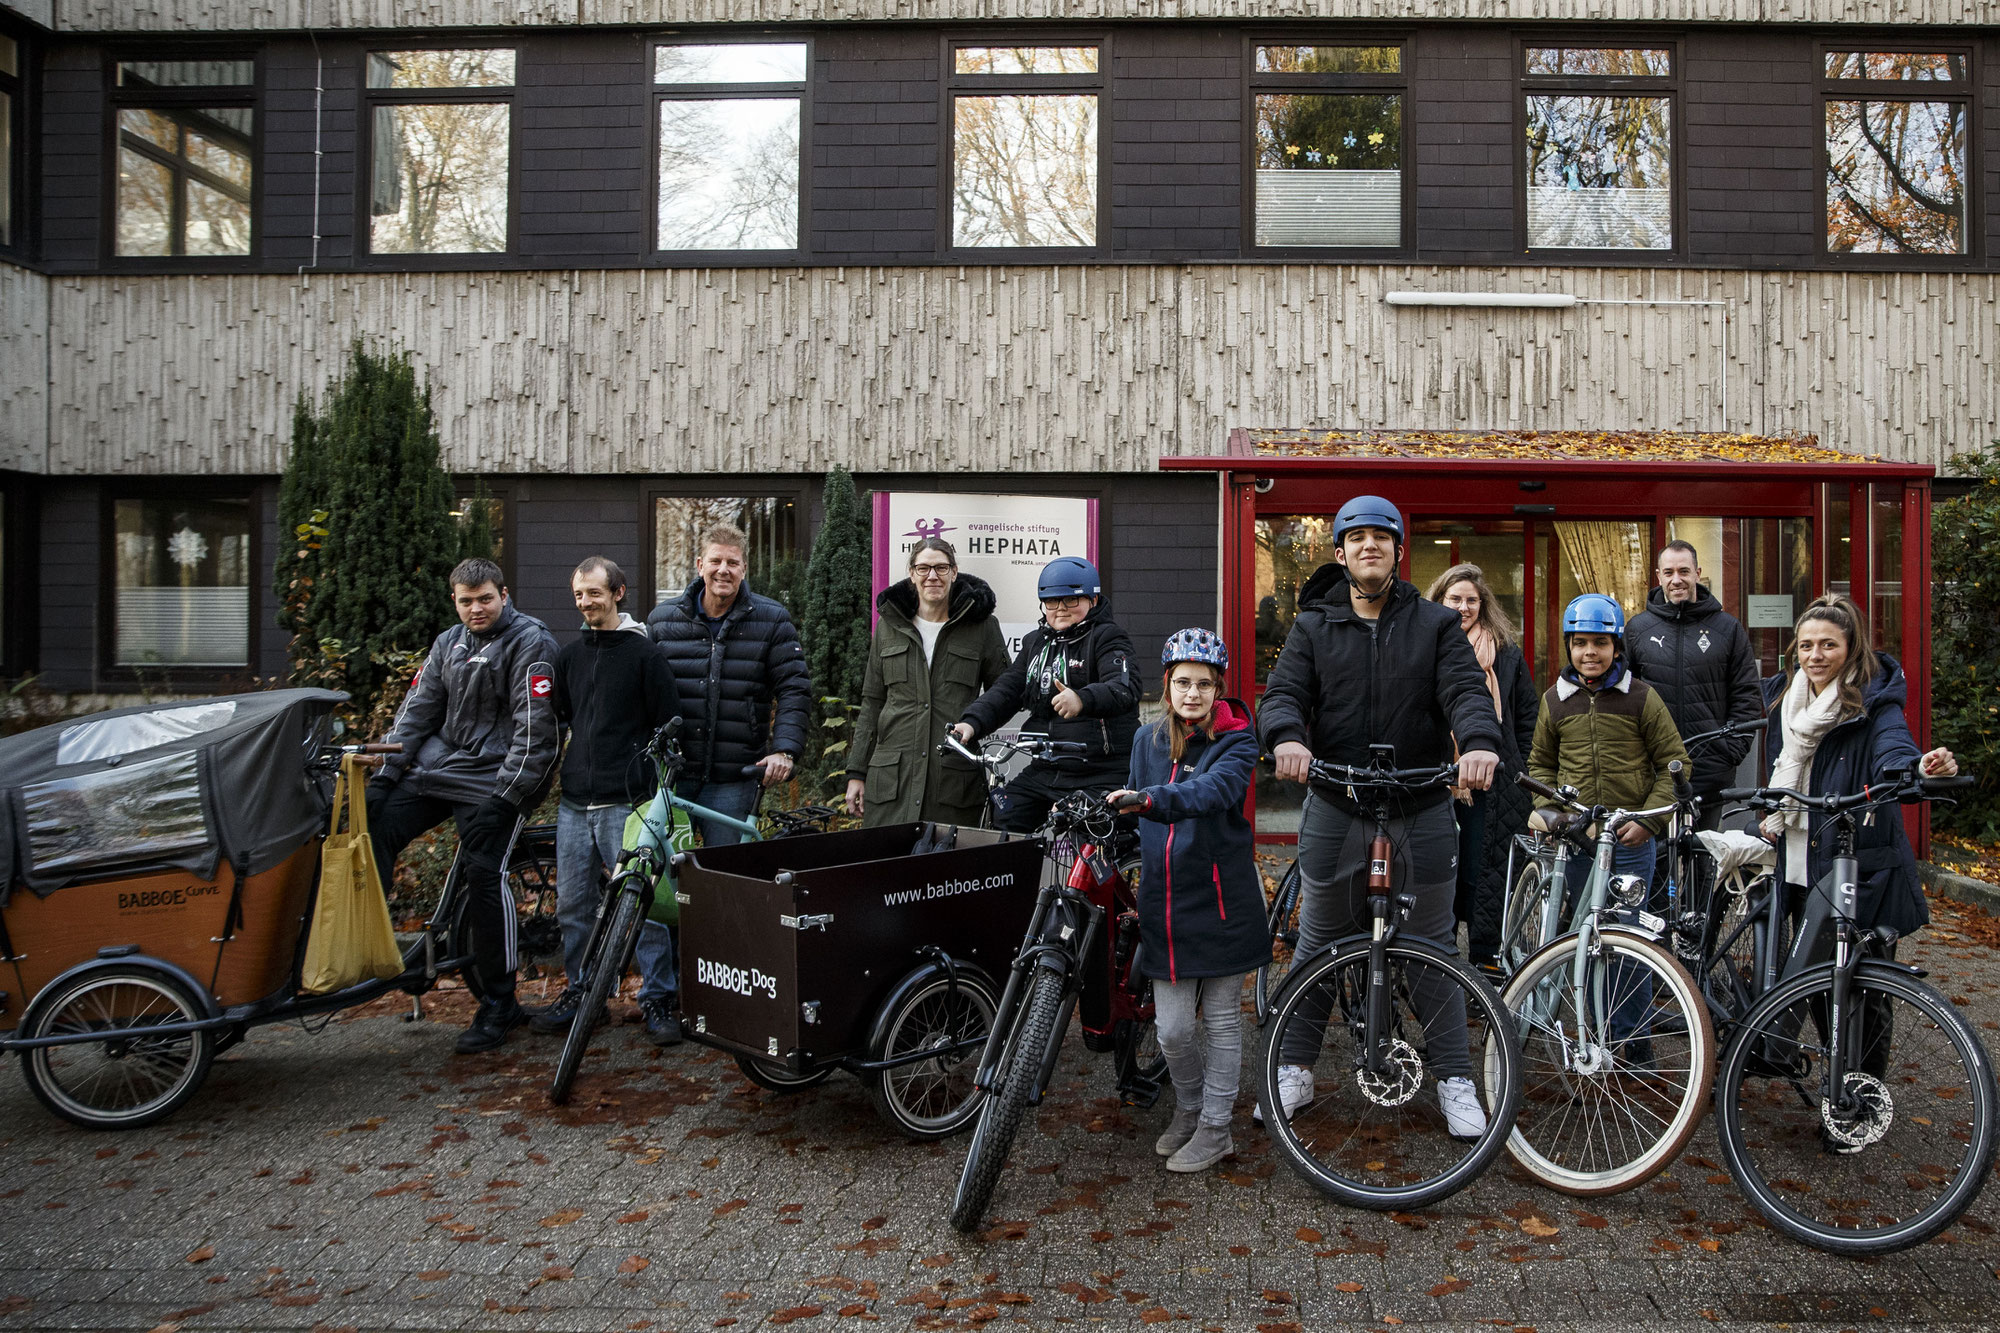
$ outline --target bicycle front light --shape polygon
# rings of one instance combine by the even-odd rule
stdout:
[[[1625,874],[1611,876],[1608,886],[1608,895],[1612,903],[1620,907],[1630,908],[1643,906],[1648,896],[1647,882],[1640,876]]]

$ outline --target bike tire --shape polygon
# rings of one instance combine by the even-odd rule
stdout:
[[[1758,899],[1774,890],[1775,880],[1767,874],[1754,880],[1741,894],[1724,894],[1719,885],[1716,893],[1728,899],[1718,908],[1712,899],[1702,947],[1701,983],[1724,1040],[1735,1023],[1755,1005],[1760,944],[1769,915]]]
[[[1368,979],[1369,942],[1358,938],[1295,966],[1272,1002],[1272,1015],[1259,1036],[1256,1069],[1262,1106],[1279,1107],[1278,1075],[1288,1034],[1300,1028],[1304,1044],[1314,1047],[1314,1095],[1290,1117],[1266,1112],[1265,1125],[1278,1149],[1304,1179],[1340,1203],[1376,1211],[1416,1209],[1449,1196],[1474,1181],[1504,1149],[1520,1099],[1520,1050],[1513,1024],[1494,989],[1470,967],[1426,943],[1397,938],[1386,945],[1386,972],[1394,1009],[1392,1020],[1404,1082],[1386,1091],[1368,1088],[1361,1070],[1362,1014]],[[1462,998],[1467,1021],[1467,1063],[1487,1124],[1469,1143],[1451,1137],[1428,1064],[1431,1040],[1413,995],[1425,984],[1437,995]],[[1472,1030],[1484,1031],[1483,1043],[1473,1044]]]
[[[869,1094],[879,1116],[916,1142],[944,1138],[961,1131],[976,1116],[980,1101],[972,1085],[984,1039],[991,1033],[997,999],[984,979],[966,972],[952,976],[938,969],[927,981],[898,998],[894,1012],[885,1016],[880,1047],[870,1051],[870,1059],[888,1059],[927,1049],[940,1052],[928,1059],[875,1072],[867,1081]],[[980,1047],[958,1050],[960,1043],[978,1037],[983,1041]]]
[[[974,1230],[985,1213],[1037,1085],[1052,1042],[1059,1042],[1063,1034],[1054,1029],[1063,1007],[1064,981],[1056,972],[1038,966],[1020,1024],[1011,1041],[999,1087],[988,1096],[979,1114],[949,1215],[951,1226],[963,1234]]]
[[[1543,936],[1544,903],[1553,886],[1553,879],[1539,856],[1528,860],[1517,875],[1507,898],[1501,945],[1498,956],[1501,968],[1510,974],[1548,942]]]
[[[610,921],[604,930],[598,933],[585,963],[588,978],[583,999],[565,1033],[563,1045],[548,1092],[550,1103],[566,1105],[576,1073],[596,1027],[596,1016],[604,1009],[622,977],[625,962],[630,956],[645,914],[640,891],[616,881],[607,892],[615,895]],[[634,873],[628,871],[620,880]]]
[[[1302,873],[1296,858],[1281,879],[1267,913],[1267,923],[1272,947],[1270,960],[1256,968],[1253,984],[1253,1008],[1257,1023],[1262,1024],[1269,1016],[1271,999],[1282,985],[1292,963],[1297,942],[1300,902],[1302,895]]]
[[[1603,930],[1586,966],[1586,990],[1602,979],[1618,998],[1646,1006],[1647,1031],[1611,1038],[1586,1051],[1573,1043],[1580,1028],[1571,986],[1577,937],[1565,934],[1535,953],[1511,977],[1501,997],[1517,1020],[1522,1049],[1522,1102],[1507,1147],[1514,1160],[1545,1186],[1571,1195],[1589,1197],[1620,1193],[1651,1179],[1678,1158],[1709,1105],[1717,1061],[1716,1036],[1699,987],[1669,949],[1641,935],[1613,928]],[[1601,1030],[1601,1016],[1591,1015],[1590,1029]]]
[[[16,1037],[28,1039],[102,1030],[130,1034],[68,1045],[23,1050],[23,1075],[34,1097],[59,1118],[85,1128],[103,1130],[138,1128],[168,1117],[192,1096],[205,1079],[218,1046],[216,1032],[200,1029],[146,1037],[146,1027],[203,1020],[209,1012],[183,982],[162,968],[136,962],[81,973],[37,996]]]
[[[1874,1080],[1882,1098],[1873,1115],[1844,1120],[1828,1107],[1822,1068],[1826,1049],[1815,1046],[1833,987],[1833,969],[1823,966],[1774,987],[1738,1024],[1723,1058],[1717,1084],[1717,1132],[1725,1162],[1740,1188],[1774,1228],[1827,1252],[1856,1256],[1895,1252],[1928,1240],[1953,1223],[1978,1196],[1992,1166],[1997,1100],[1993,1066],[1978,1036],[1943,996],[1893,964],[1865,962],[1857,969],[1850,995],[1853,1017],[1863,1016],[1874,1002],[1888,1005],[1889,1023],[1860,1026],[1861,1068],[1847,1071],[1848,1086],[1872,1093],[1858,1078]],[[1868,1140],[1851,1153],[1832,1150],[1834,1128]],[[1911,1215],[1889,1217],[1880,1210],[1886,1200],[1917,1204]]]
[[[782,1064],[739,1054],[734,1057],[738,1070],[754,1084],[768,1091],[780,1093],[790,1093],[816,1086],[831,1077],[832,1067],[822,1067],[795,1074]]]

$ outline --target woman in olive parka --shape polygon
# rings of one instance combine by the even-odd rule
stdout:
[[[936,752],[947,727],[1010,666],[1010,656],[994,612],[996,598],[986,581],[957,570],[954,546],[933,536],[918,543],[909,555],[909,576],[885,589],[877,598],[879,620],[872,640],[859,716],[848,756],[846,806],[869,827],[923,820],[977,826],[986,800],[982,775],[964,759]]]

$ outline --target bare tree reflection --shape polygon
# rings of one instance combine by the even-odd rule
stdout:
[[[955,100],[954,147],[954,243],[960,246],[1091,246],[1097,244],[1097,98],[1093,94],[959,95]]]
[[[658,244],[660,249],[789,249],[798,246],[800,114],[797,98],[665,100],[660,103]]]

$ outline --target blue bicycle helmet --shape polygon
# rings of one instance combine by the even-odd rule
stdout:
[[[1226,672],[1228,668],[1228,650],[1221,636],[1213,631],[1201,628],[1190,628],[1174,632],[1166,640],[1162,650],[1161,659],[1163,667],[1170,668],[1178,663],[1192,662],[1210,665],[1220,671]]]
[[[1402,517],[1396,505],[1378,496],[1365,495],[1352,498],[1341,507],[1336,518],[1332,539],[1339,544],[1350,529],[1365,527],[1374,527],[1390,531],[1399,545],[1404,542],[1405,532]]]
[[[1091,561],[1075,556],[1061,556],[1045,565],[1038,578],[1038,598],[1045,599],[1078,595],[1098,596],[1102,591],[1100,573]]]
[[[1562,633],[1566,636],[1573,633],[1606,634],[1620,640],[1624,638],[1626,620],[1622,608],[1615,599],[1600,593],[1587,593],[1574,598],[1565,610],[1562,619]]]

